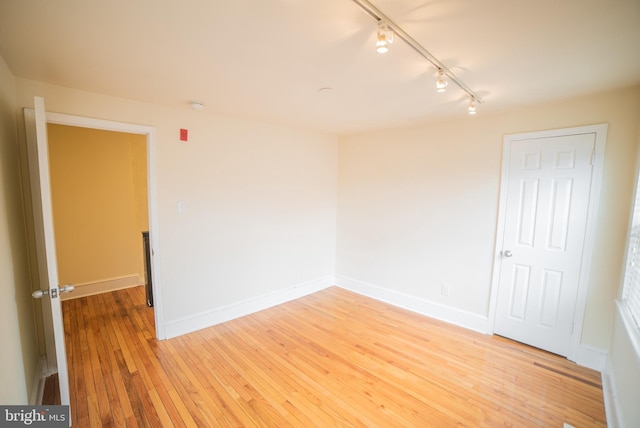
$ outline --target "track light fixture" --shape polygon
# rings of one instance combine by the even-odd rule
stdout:
[[[378,27],[376,43],[376,50],[380,53],[384,53],[388,51],[389,45],[393,40],[394,36],[401,39],[426,60],[438,71],[438,77],[436,83],[436,91],[440,92],[444,92],[448,85],[448,81],[451,81],[469,96],[471,100],[469,106],[469,114],[475,114],[477,104],[483,103],[483,100],[438,59],[421,45],[399,26],[367,0],[351,0],[378,22]]]
[[[389,44],[393,43],[393,32],[385,21],[379,19],[378,24],[376,46],[376,51],[379,53],[384,53],[388,52],[389,48]]]
[[[471,96],[468,108],[468,111],[470,115],[475,115],[477,111],[476,112],[477,105],[477,101],[475,97],[473,96]]]
[[[446,79],[443,68],[438,70],[438,71],[436,83],[436,91],[440,93],[445,92],[448,85],[448,81]]]

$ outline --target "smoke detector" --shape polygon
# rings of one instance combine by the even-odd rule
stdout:
[[[205,107],[204,103],[201,101],[197,101],[193,100],[195,101],[189,101],[189,106],[190,104],[191,109],[196,110],[203,110]]]

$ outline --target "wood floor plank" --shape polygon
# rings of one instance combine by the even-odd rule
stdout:
[[[171,353],[172,359],[175,364],[174,370],[178,370],[183,377],[182,382],[187,383],[190,388],[193,401],[196,405],[195,410],[200,411],[208,425],[231,426],[231,424],[222,410],[220,404],[215,397],[210,396],[190,366],[184,359],[182,355],[184,349],[180,343],[179,338],[167,343],[167,348]]]
[[[43,394],[42,403],[44,405],[61,405],[59,390],[58,374],[57,373],[46,378],[45,383]]]
[[[184,354],[195,375],[196,375],[209,396],[214,397],[227,419],[232,426],[248,427],[259,426],[254,419],[250,417],[246,403],[238,400],[239,396],[228,384],[224,379],[225,371],[216,371],[216,365],[211,363],[212,358],[207,358],[208,354],[208,350],[205,345],[204,338],[198,338],[197,342],[188,344],[183,343],[184,346],[197,347],[198,351]]]
[[[107,388],[110,383],[110,376],[105,377],[102,367],[107,365],[104,359],[104,353],[102,356],[98,351],[98,343],[102,343],[101,332],[105,329],[103,316],[98,315],[94,319],[90,329],[86,329],[87,335],[87,342],[89,354],[89,364],[90,364],[97,403],[100,410],[101,426],[113,426],[113,413],[110,407],[110,400],[108,395]],[[91,314],[98,314],[97,306],[99,306],[101,298],[99,298],[88,301],[88,308]]]
[[[307,391],[305,385],[310,379],[292,365],[277,352],[268,352],[273,349],[279,349],[285,345],[280,341],[272,342],[271,346],[264,346],[265,344],[252,335],[246,334],[242,334],[242,329],[238,329],[242,335],[242,339],[254,350],[259,350],[259,352],[253,352],[274,374],[279,382],[290,392],[287,401],[296,411],[298,421],[304,426],[312,426],[319,424],[322,426],[339,426],[336,424],[342,420],[339,414],[322,405],[322,402],[312,394]],[[309,421],[304,412],[312,413],[313,419]],[[239,325],[243,325],[241,320],[238,320]],[[267,364],[272,360],[275,364]],[[250,328],[248,324],[244,324],[245,327]],[[315,384],[315,391],[319,385]],[[275,340],[271,334],[272,340]],[[301,381],[303,378],[306,382]]]
[[[174,390],[169,390],[168,393],[170,397],[180,416],[180,420],[184,425],[185,427],[190,428],[197,427],[198,425],[195,421],[184,403],[183,398]],[[179,418],[173,418],[175,420]]]
[[[606,427],[600,374],[559,357],[497,336],[487,336],[441,322],[334,287],[276,307],[174,339],[155,341],[153,309],[146,306],[143,286],[63,302],[74,426],[193,427],[333,427],[560,426],[564,423],[582,427]]]
[[[394,396],[394,401],[383,398],[392,387],[374,374],[375,370],[366,371],[362,368],[367,366],[359,361],[360,351],[356,349],[349,353],[341,356],[333,352],[330,348],[334,345],[345,348],[354,340],[326,333],[320,329],[316,331],[311,342],[302,335],[298,334],[300,330],[296,329],[293,337],[297,340],[301,340],[301,345],[294,352],[306,351],[300,357],[298,364],[306,360],[316,366],[316,377],[326,376],[337,380],[331,393],[338,396],[345,395],[367,398],[359,400],[352,400],[351,405],[358,414],[366,415],[378,413],[383,425],[392,424],[396,421],[404,421],[403,426],[415,426],[415,422],[409,422],[412,417],[405,412],[417,412],[421,410],[429,413],[432,421],[444,423],[443,415],[436,409],[426,403],[414,403],[416,407],[408,409],[398,407],[399,402],[407,399],[401,395]],[[297,321],[302,330],[310,328],[306,318]],[[295,328],[295,320],[290,319],[287,325],[289,329]],[[367,425],[375,424],[375,421],[367,420]]]

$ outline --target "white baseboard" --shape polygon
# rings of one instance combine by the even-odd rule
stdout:
[[[334,285],[335,279],[332,275],[303,283],[281,290],[261,296],[200,313],[167,323],[165,327],[166,338],[168,339],[202,329],[253,313],[317,292]]]
[[[575,362],[579,365],[601,372],[605,371],[608,358],[608,353],[604,350],[595,348],[585,345],[578,345],[577,349],[569,359]]]
[[[611,360],[607,358],[606,366],[602,373],[602,385],[606,416],[607,426],[611,428],[625,428],[624,421],[618,401],[616,383],[613,369],[611,364]]]
[[[491,334],[492,330],[488,318],[483,316],[423,299],[401,293],[368,283],[337,274],[336,279],[336,285],[340,287],[368,297],[430,317],[485,334]]]
[[[40,405],[42,402],[45,384],[48,370],[46,356],[41,356],[38,361],[34,374],[31,390],[29,396],[29,405]]]
[[[130,275],[100,280],[91,282],[76,284],[73,292],[69,293],[60,293],[61,300],[69,300],[122,289],[139,286],[141,281],[138,273]]]

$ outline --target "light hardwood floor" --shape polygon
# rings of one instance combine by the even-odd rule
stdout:
[[[360,427],[504,427],[562,427],[565,422],[577,427],[606,427],[600,375],[557,356],[503,338],[471,332],[334,287],[264,311],[171,340],[154,340],[153,310],[146,307],[143,286],[64,302],[63,307],[71,383],[72,414],[75,427],[124,426],[179,427],[183,426]]]

